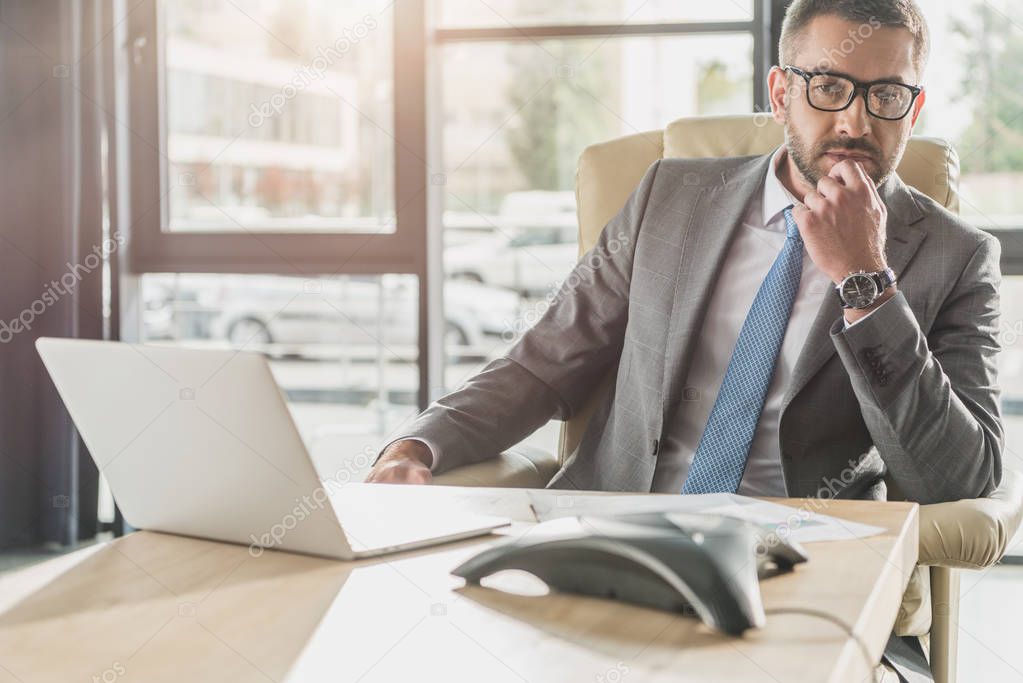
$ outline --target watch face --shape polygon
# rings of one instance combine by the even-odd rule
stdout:
[[[843,299],[847,304],[855,308],[862,308],[868,306],[874,302],[878,295],[877,286],[873,279],[867,274],[853,274],[846,278],[841,284],[840,292]]]

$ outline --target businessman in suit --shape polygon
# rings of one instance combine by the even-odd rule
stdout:
[[[768,74],[773,117],[785,127],[785,145],[765,157],[660,160],[654,163],[541,319],[509,351],[456,391],[433,403],[402,436],[384,447],[366,481],[428,483],[433,473],[493,457],[553,418],[566,419],[581,408],[606,373],[614,372],[612,389],[598,408],[577,447],[549,483],[548,488],[886,499],[886,474],[910,500],[931,503],[988,495],[1000,482],[1003,435],[996,376],[1000,248],[998,242],[902,182],[895,172],[926,98],[920,83],[929,47],[927,27],[914,0],[795,0],[785,14],[780,45],[782,64]],[[892,635],[884,654],[902,681],[933,680],[918,641]]]
[[[592,418],[580,444],[549,483],[549,488],[694,493],[725,491],[756,495],[886,499],[886,474],[910,500],[931,503],[986,495],[1000,483],[1003,435],[996,380],[1000,244],[900,180],[895,171],[927,96],[919,85],[929,49],[927,27],[913,0],[795,0],[784,20],[780,49],[783,64],[768,74],[773,117],[785,127],[785,145],[761,157],[660,160],[653,165],[545,314],[511,349],[456,391],[433,403],[404,434],[383,449],[366,481],[428,483],[435,472],[493,457],[550,420],[572,416],[609,371],[615,373],[611,390]]]

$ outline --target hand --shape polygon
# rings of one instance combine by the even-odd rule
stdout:
[[[847,159],[835,164],[827,176],[820,179],[815,190],[805,195],[804,206],[794,206],[793,214],[810,257],[817,266],[837,284],[853,271],[877,272],[887,267],[885,252],[887,210],[873,182],[857,162]]]
[[[366,483],[389,483],[428,484],[432,482],[432,474],[429,468],[433,460],[431,451],[426,445],[419,441],[411,440],[402,440],[393,443],[387,448],[370,471],[366,479]]]

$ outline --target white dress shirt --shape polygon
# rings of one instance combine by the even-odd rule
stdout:
[[[783,144],[773,153],[770,169],[760,190],[751,201],[739,230],[731,244],[709,303],[701,335],[695,348],[685,386],[692,399],[680,401],[674,424],[667,430],[658,456],[651,492],[680,492],[722,382],[738,336],[757,291],[777,257],[786,238],[784,207],[802,204],[790,194],[777,177],[778,164],[787,152]],[[737,492],[745,495],[786,496],[780,457],[779,428],[781,404],[798,357],[825,296],[835,296],[833,283],[811,260],[804,247],[801,281],[763,408],[751,445],[747,465]],[[418,437],[397,437],[384,446],[408,438],[427,445],[434,458],[430,470],[436,470],[443,456],[433,443]]]
[[[681,400],[672,425],[667,427],[657,461],[652,488],[652,492],[680,492],[720,388],[740,331],[759,288],[778,255],[787,236],[783,211],[787,206],[800,204],[781,183],[777,175],[778,164],[787,152],[782,145],[774,154],[760,192],[755,195],[730,246],[709,302],[701,333],[695,347],[686,381],[686,399]],[[817,268],[804,248],[801,280],[761,415],[752,439],[747,464],[737,492],[746,495],[784,496],[786,492],[780,458],[779,425],[782,400],[790,382],[794,366],[825,296],[835,296],[831,279]]]

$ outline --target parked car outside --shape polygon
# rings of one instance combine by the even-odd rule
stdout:
[[[447,248],[444,257],[446,276],[451,279],[473,281],[492,286],[505,288],[530,297],[542,296],[555,288],[571,271],[578,259],[576,229],[574,225],[520,230],[514,233],[499,232],[473,242]]]
[[[346,355],[362,353],[372,357],[379,346],[391,355],[405,359],[416,354],[418,293],[414,278],[399,275],[363,276],[311,279],[273,276],[207,275],[147,275],[143,289],[145,339],[204,339],[229,342],[234,347],[265,348],[279,354],[300,354],[315,346],[345,347]],[[445,283],[445,347],[455,355],[487,355],[514,326],[522,310],[517,294],[477,283],[461,281]]]

